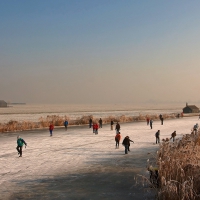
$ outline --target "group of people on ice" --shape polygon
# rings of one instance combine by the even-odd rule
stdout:
[[[156,140],[156,144],[159,143],[160,143],[160,130],[158,130],[155,134]],[[153,127],[153,120],[148,117],[146,118],[147,124],[148,125],[150,125],[151,130]],[[172,138],[174,143],[175,140],[176,134],[176,131],[174,131],[171,135],[170,141]],[[161,125],[163,125],[164,118],[161,113],[159,116],[160,122],[161,120]]]
[[[128,137],[130,136],[126,136],[123,140],[122,144],[125,148],[125,154],[128,154],[128,151],[130,151],[130,142],[131,142],[135,143]],[[121,137],[120,132],[118,132],[115,137],[116,144],[116,148],[119,148],[119,143],[121,139]]]
[[[89,128],[93,128],[93,133],[98,134],[98,129],[101,128],[102,128],[102,126],[103,122],[101,118],[99,120],[99,125],[97,122],[93,122],[91,118],[90,117],[89,124]]]
[[[146,117],[147,125],[150,125],[150,128],[153,129],[153,120],[148,117]],[[161,122],[161,125],[163,125],[164,118],[160,113],[159,117]]]
[[[90,117],[89,124],[89,128],[92,128],[93,126],[93,133],[98,134],[98,129],[103,127],[102,126],[103,122],[101,118],[99,119],[98,123],[96,122],[93,123],[92,119]],[[20,158],[21,156],[22,158],[22,151],[23,145],[27,146],[27,143],[19,136],[17,136],[17,146],[16,148]],[[119,148],[119,143],[121,139],[120,129],[120,125],[119,122],[117,122],[115,127],[116,133],[115,140],[116,144],[116,148]],[[128,154],[128,151],[130,151],[130,142],[131,142],[135,143],[128,137],[130,136],[126,136],[123,140],[122,144],[125,148],[125,154]],[[156,144],[159,143],[160,143],[160,130],[158,130],[155,134],[156,140]],[[198,129],[199,127],[197,122],[192,129],[192,134],[197,134]],[[49,128],[50,136],[54,135],[53,134],[54,127],[53,123],[50,123]],[[150,125],[151,130],[152,128],[153,120],[147,117],[146,119],[147,123],[147,125]],[[173,132],[172,132],[170,140],[172,139],[174,143],[176,135],[176,131],[175,131]],[[65,120],[64,123],[65,128],[67,131],[68,124],[69,124],[67,120]],[[114,122],[112,119],[110,123],[111,129],[112,130],[113,130]],[[163,121],[164,119],[162,115],[158,116],[160,117],[161,125],[163,125]]]

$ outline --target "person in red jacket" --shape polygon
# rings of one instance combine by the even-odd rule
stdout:
[[[95,123],[95,127],[94,125],[95,130],[95,134],[98,134],[98,127],[99,129],[98,123]]]
[[[119,142],[121,138],[120,132],[116,134],[115,138],[116,144],[116,148],[119,148]]]
[[[95,133],[96,129],[96,123],[93,123],[92,127],[93,125],[93,133]]]
[[[54,127],[53,123],[52,122],[49,126],[50,137],[51,135],[52,137]]]
[[[148,126],[149,124],[149,122],[150,120],[148,116],[146,119],[147,123]]]

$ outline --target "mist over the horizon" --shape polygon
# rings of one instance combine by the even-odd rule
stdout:
[[[151,1],[111,0],[94,1],[90,0],[78,1],[63,0],[25,1],[1,0],[0,4],[1,28],[0,43],[1,47],[0,52],[0,99],[11,102],[39,103],[43,104],[47,103],[92,104],[182,104],[200,104],[199,90],[200,58],[200,22],[199,1],[167,1],[163,2],[155,0]]]

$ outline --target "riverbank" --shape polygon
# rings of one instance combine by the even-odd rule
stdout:
[[[69,124],[69,126],[73,126],[88,125],[90,119],[92,119],[93,123],[98,123],[99,119],[91,115],[79,117],[73,120],[66,116],[53,115],[49,115],[45,117],[41,117],[37,122],[32,122],[24,120],[25,121],[18,121],[12,120],[7,123],[0,123],[0,133],[7,132],[20,131],[31,130],[48,128],[50,123],[52,123],[56,127],[63,127],[65,119],[66,120],[68,120]],[[110,124],[110,121],[118,122],[122,123],[129,122],[135,122],[146,121],[147,118],[154,120],[159,120],[159,115],[157,114],[147,115],[143,115],[141,114],[137,116],[127,116],[123,115],[119,116],[109,116],[102,118],[103,124]],[[178,113],[169,113],[167,114],[163,114],[163,119],[165,120],[170,119],[174,119],[178,117]]]

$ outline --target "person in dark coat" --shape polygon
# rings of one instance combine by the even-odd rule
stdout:
[[[114,124],[113,120],[111,120],[111,130],[113,130],[113,126]]]
[[[164,118],[162,116],[161,119],[161,125],[163,125]]]
[[[90,117],[89,124],[89,128],[93,127],[92,126],[92,119]]]
[[[115,130],[116,130],[116,135],[120,130],[120,124],[117,122]]]
[[[171,135],[170,141],[172,138],[174,143],[175,140],[176,134],[176,131],[174,131]]]
[[[18,152],[20,158],[21,156],[22,158],[22,150],[24,143],[25,145],[25,149],[27,145],[27,143],[21,138],[19,137],[21,136],[17,136],[17,147],[16,148]]]
[[[130,142],[131,142],[135,143],[131,140],[130,140],[129,136],[126,136],[123,141],[122,144],[124,145],[125,149],[125,154],[128,154],[128,151],[130,151],[129,146],[130,148]]]
[[[193,128],[193,131],[196,136],[198,129],[198,126],[199,128],[198,123],[196,123]]]
[[[150,125],[151,130],[152,129],[153,121],[154,120],[150,119],[149,123]]]
[[[99,122],[99,128],[102,128],[102,119],[100,117]]]
[[[158,130],[155,134],[156,140],[156,144],[159,143],[160,143],[160,130]]]

